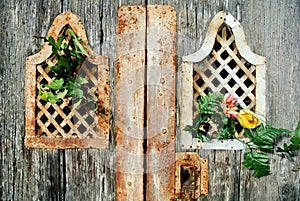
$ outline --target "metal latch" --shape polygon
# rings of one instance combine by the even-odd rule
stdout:
[[[175,183],[175,199],[182,201],[188,201],[193,200],[199,198],[200,194],[208,194],[208,158],[200,158],[199,153],[191,152],[185,152],[183,153],[176,153],[176,160]]]

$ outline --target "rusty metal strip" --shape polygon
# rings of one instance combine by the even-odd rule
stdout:
[[[118,201],[136,200],[141,201],[144,199],[144,187],[143,183],[144,165],[144,150],[143,146],[144,138],[144,99],[145,95],[144,91],[145,81],[145,41],[146,19],[146,6],[123,6],[118,11],[118,23],[117,60],[116,64],[117,68],[116,85],[116,172],[116,178],[117,182],[116,197]]]
[[[162,201],[174,200],[175,168],[175,132],[176,122],[175,118],[176,110],[175,98],[176,90],[176,13],[173,7],[166,5],[149,5],[147,8],[147,151],[146,156],[147,166],[146,170],[147,175],[146,200],[153,201]]]
[[[208,162],[208,158],[200,158],[200,164],[201,172],[200,176],[201,174],[200,182],[201,180],[200,185],[200,194],[208,194],[208,183],[209,175]]]

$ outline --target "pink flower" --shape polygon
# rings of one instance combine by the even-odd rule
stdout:
[[[236,102],[238,98],[236,98],[230,93],[226,93],[224,97],[224,99],[222,103],[223,110],[226,116],[226,117],[231,118],[231,117],[233,118],[237,118],[238,116],[238,110],[237,112],[238,108],[235,105]]]

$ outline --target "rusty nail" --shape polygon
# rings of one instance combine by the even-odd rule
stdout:
[[[127,185],[130,186],[132,185],[132,182],[128,182]]]

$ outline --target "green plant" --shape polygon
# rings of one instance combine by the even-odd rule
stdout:
[[[39,95],[42,100],[49,102],[53,104],[62,102],[63,98],[72,97],[73,104],[73,108],[77,108],[82,101],[88,102],[95,101],[84,97],[84,93],[82,89],[82,85],[88,83],[85,77],[78,75],[78,72],[81,66],[85,59],[89,56],[87,52],[84,48],[81,43],[82,40],[70,29],[68,29],[65,35],[60,36],[56,42],[53,37],[49,36],[47,40],[52,47],[52,51],[55,63],[49,62],[50,71],[54,73],[54,78],[51,84],[41,84],[39,90]]]
[[[256,114],[250,110],[241,108],[241,106],[237,104],[237,98],[234,98],[232,94],[227,94],[223,95],[218,93],[210,93],[205,96],[200,97],[198,101],[198,114],[194,121],[193,125],[186,126],[185,130],[190,131],[202,141],[209,141],[208,130],[203,128],[208,124],[212,122],[217,125],[218,131],[217,139],[231,139],[235,138],[236,129],[236,125],[240,125],[244,131],[244,135],[248,137],[249,141],[246,142],[242,141],[247,147],[244,157],[243,165],[250,170],[254,170],[253,176],[258,178],[270,174],[270,163],[268,153],[274,153],[275,150],[282,153],[287,153],[290,157],[297,156],[295,151],[300,149],[300,121],[293,135],[290,140],[291,144],[288,145],[285,143],[282,148],[276,147],[276,143],[281,135],[292,133],[289,130],[281,128],[276,128],[272,126],[262,124]]]
[[[300,150],[300,121],[299,121],[296,129],[295,129],[293,137],[292,136],[290,140],[291,144],[287,145],[286,143],[283,144],[283,148],[278,147],[277,150],[277,152],[287,153],[290,157],[292,157],[296,156],[295,150]]]

